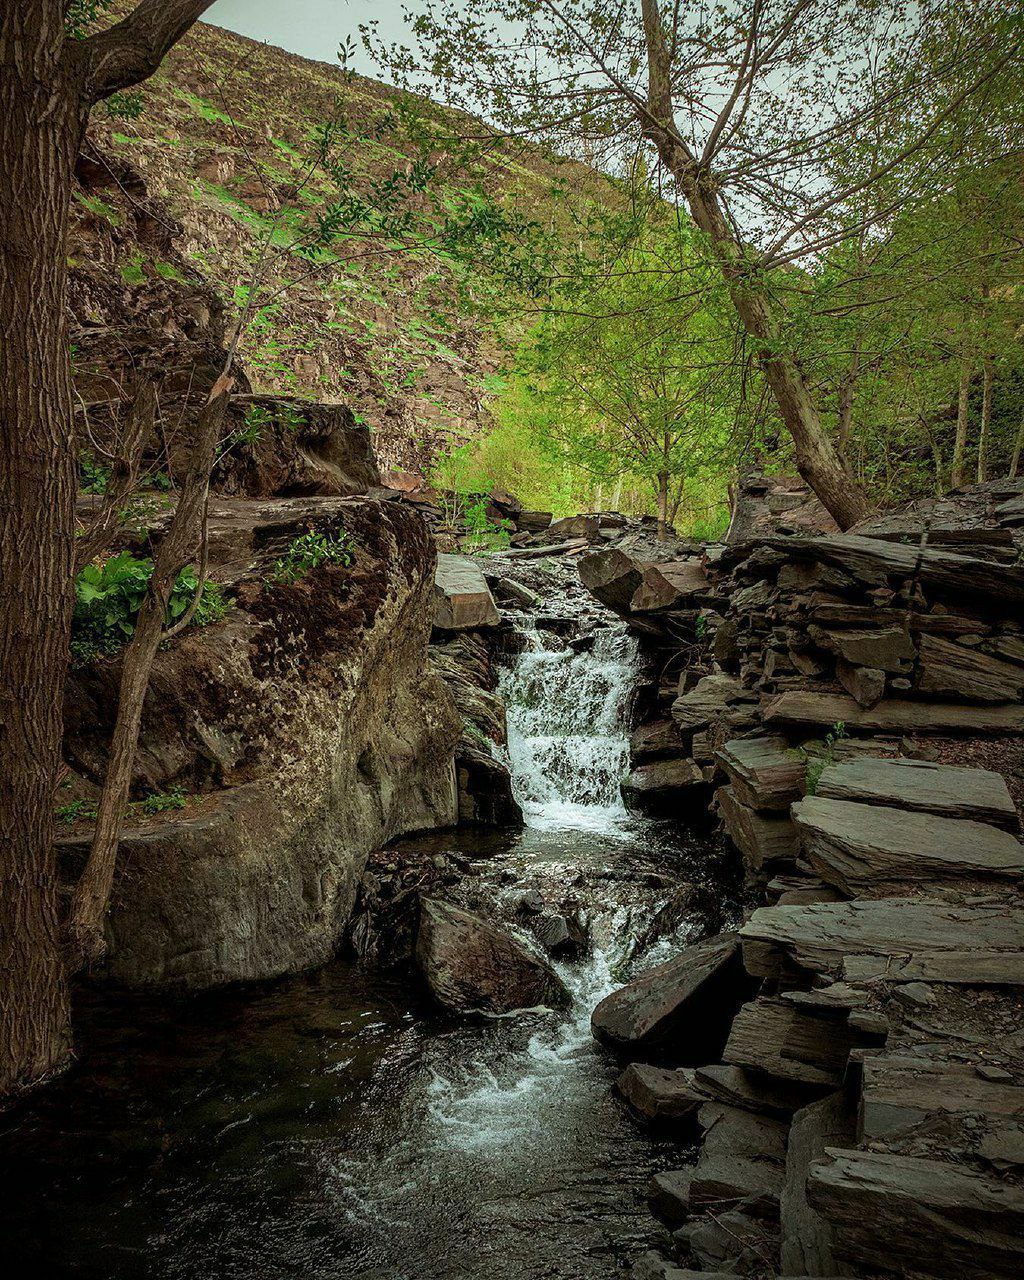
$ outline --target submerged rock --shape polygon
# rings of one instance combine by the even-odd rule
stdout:
[[[416,949],[417,966],[436,1000],[449,1010],[459,1013],[475,1012],[499,1014],[540,1006],[565,1007],[571,1002],[568,990],[546,962],[530,953],[524,944],[504,929],[479,916],[435,899],[423,899]]]

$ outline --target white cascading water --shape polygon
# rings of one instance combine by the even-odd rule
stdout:
[[[579,829],[612,832],[628,821],[618,786],[628,767],[629,747],[625,721],[626,701],[635,678],[638,655],[637,643],[618,622],[598,631],[590,648],[577,652],[558,636],[530,625],[524,631],[525,647],[502,677],[501,690],[507,704],[508,752],[514,786],[528,826],[546,830]]]
[[[557,849],[559,832],[592,834],[607,855],[609,845],[629,844],[632,821],[621,800],[619,784],[628,767],[629,749],[625,710],[639,662],[637,642],[618,621],[598,630],[590,647],[577,651],[560,636],[523,621],[525,646],[500,680],[508,719],[508,754],[516,796],[523,808],[527,829]],[[589,1028],[592,1009],[617,984],[612,971],[619,937],[629,914],[620,907],[608,910],[600,921],[592,919],[593,947],[584,961],[554,965],[573,997],[568,1015],[556,1021],[546,1016],[519,1055],[465,1062],[453,1076],[449,1067],[435,1075],[430,1091],[430,1109],[452,1147],[476,1153],[538,1141],[544,1117],[560,1104],[567,1114],[580,1106],[594,1105],[607,1086],[603,1076],[590,1065],[598,1051]],[[566,869],[557,857],[536,867],[558,875]]]

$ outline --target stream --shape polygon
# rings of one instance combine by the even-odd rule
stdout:
[[[79,1061],[73,1071],[0,1120],[0,1218],[8,1275],[253,1280],[289,1276],[354,1280],[611,1280],[658,1235],[645,1203],[646,1181],[679,1150],[659,1144],[630,1120],[610,1089],[621,1066],[591,1038],[589,1020],[593,1006],[629,972],[664,958],[694,927],[685,917],[631,961],[627,949],[678,883],[713,879],[712,842],[626,813],[617,786],[628,765],[627,703],[639,673],[636,643],[613,618],[584,598],[569,567],[553,574],[544,605],[557,618],[518,615],[519,649],[502,674],[509,719],[509,762],[527,826],[519,833],[459,830],[408,842],[423,850],[452,851],[478,865],[496,914],[515,927],[525,891],[577,906],[588,922],[592,946],[585,958],[555,964],[574,997],[570,1010],[486,1020],[451,1019],[430,1006],[410,977],[366,971],[340,959],[319,971],[268,984],[174,999],[86,990],[79,1006]]]

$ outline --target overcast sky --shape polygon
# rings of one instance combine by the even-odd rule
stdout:
[[[357,43],[356,68],[365,73],[374,74],[374,70],[359,46],[358,23],[372,16],[378,20],[382,34],[391,38],[400,38],[404,31],[401,16],[403,0],[375,0],[371,5],[365,0],[218,0],[205,15],[207,21],[304,56],[336,63],[338,46],[347,35]]]

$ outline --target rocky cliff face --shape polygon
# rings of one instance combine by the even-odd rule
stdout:
[[[138,759],[138,781],[156,790],[178,783],[194,794],[184,809],[129,830],[122,844],[120,873],[109,919],[109,972],[124,983],[196,986],[265,977],[321,963],[335,951],[369,852],[404,832],[453,824],[457,815],[453,753],[462,728],[450,693],[426,665],[435,551],[425,527],[414,511],[358,498],[251,502],[219,500],[211,513],[211,549],[215,575],[232,587],[235,604],[223,622],[186,634],[156,658]],[[115,697],[120,664],[102,660],[77,673],[69,693],[67,756],[81,774],[99,780]],[[318,567],[293,584],[270,577],[274,559],[295,535],[310,528],[346,531],[353,551],[352,564]],[[65,852],[72,864],[84,854],[84,840],[70,839]]]

